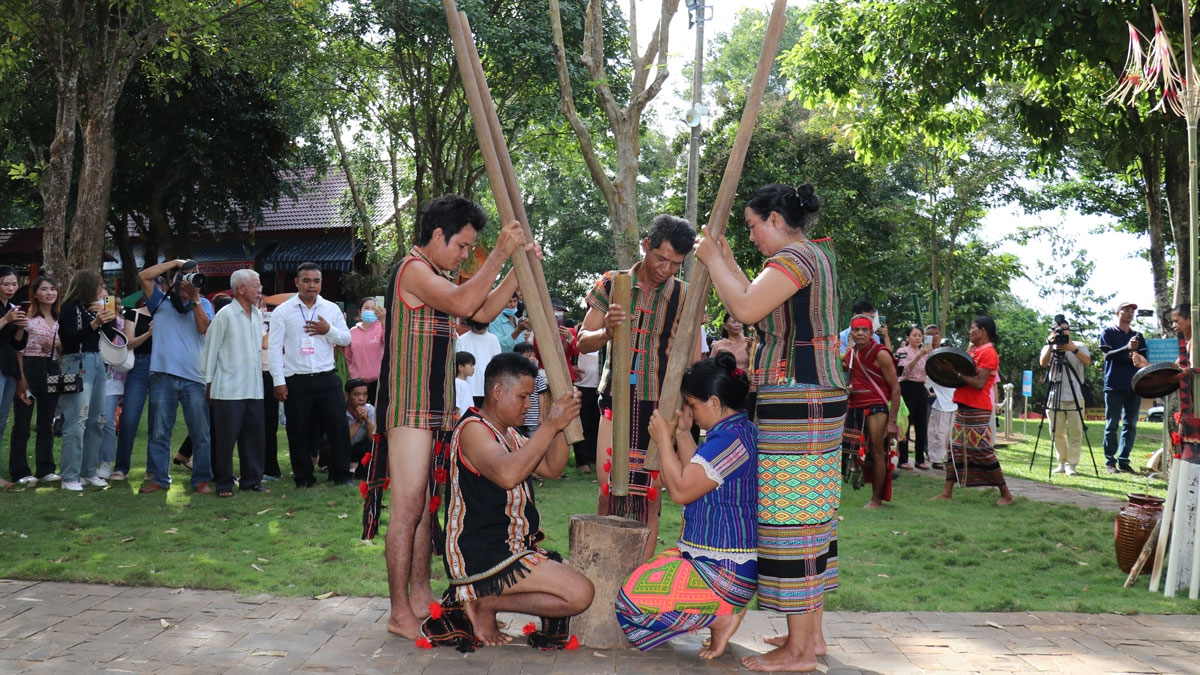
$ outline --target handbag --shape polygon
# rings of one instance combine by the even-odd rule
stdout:
[[[46,376],[45,392],[49,395],[63,395],[80,393],[83,389],[83,379],[80,373],[65,374],[60,373],[58,374],[50,374]],[[57,341],[58,328],[56,325],[54,338],[52,344]],[[52,347],[52,359],[57,358]],[[81,320],[77,315],[77,320],[81,324]]]
[[[101,329],[100,334],[99,350],[103,361],[117,373],[126,373],[133,369],[136,356],[133,351],[128,349],[127,344],[117,345]]]

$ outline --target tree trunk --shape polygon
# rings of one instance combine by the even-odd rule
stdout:
[[[1164,233],[1165,218],[1163,196],[1163,185],[1164,167],[1168,188],[1166,196],[1173,216],[1177,213],[1186,221],[1188,208],[1186,159],[1182,174],[1184,189],[1182,195],[1172,193],[1172,174],[1179,171],[1177,158],[1172,158],[1169,150],[1165,153],[1161,136],[1155,136],[1152,148],[1139,153],[1138,161],[1144,180],[1144,195],[1148,217],[1149,248],[1156,311],[1160,326],[1169,326],[1172,297],[1168,287]]]
[[[345,175],[355,209],[357,213],[363,235],[370,275],[374,278],[378,276],[376,268],[377,258],[375,247],[375,240],[370,216],[361,197],[344,145],[339,126],[331,116],[328,121],[337,149],[341,167]]]
[[[1170,326],[1170,310],[1173,305],[1191,301],[1188,275],[1191,244],[1191,236],[1189,218],[1189,180],[1186,138],[1180,133],[1168,133],[1163,143],[1162,153],[1165,166],[1165,182],[1171,231],[1175,250],[1175,276],[1173,289],[1168,288],[1165,255],[1166,245],[1162,238],[1163,215],[1160,207],[1158,215],[1160,239],[1156,242],[1152,230],[1151,249],[1151,260],[1154,277],[1156,307],[1162,326]],[[1162,287],[1160,296],[1160,276]],[[1173,292],[1173,297],[1166,294]]]
[[[82,115],[83,156],[77,192],[76,210],[71,227],[71,240],[67,263],[68,267],[72,272],[82,269],[96,269],[101,260],[114,162],[114,116],[104,109],[104,99],[95,99],[89,94],[89,110]],[[99,104],[99,110],[95,109],[95,103]]]
[[[79,70],[77,66],[72,70],[56,74],[58,79],[56,125],[55,136],[50,146],[48,164],[39,186],[43,202],[43,273],[65,282],[68,275],[66,256],[66,230],[67,214],[73,171],[78,111],[78,82]]]
[[[640,243],[641,239],[637,205],[637,181],[640,164],[637,132],[623,128],[616,134],[617,156],[617,176],[613,183],[615,198],[610,201],[609,206],[613,229],[615,252],[619,268],[626,269],[630,267],[641,258]]]

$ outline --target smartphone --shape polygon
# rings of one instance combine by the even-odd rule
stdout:
[[[29,300],[26,300],[21,302],[19,307],[22,312],[28,314],[31,303]]]
[[[883,315],[879,315],[877,317],[878,323],[881,327],[882,326],[887,324],[886,319]]]
[[[108,295],[104,300],[103,308],[111,311],[116,312],[116,296]]]
[[[932,335],[926,335],[923,340],[923,344],[928,345],[932,345],[933,337]]]

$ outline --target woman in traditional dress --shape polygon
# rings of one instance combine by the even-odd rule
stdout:
[[[703,237],[696,254],[708,266],[719,298],[741,322],[756,323],[758,340],[753,360],[752,385],[757,387],[756,417],[759,430],[759,607],[787,614],[788,636],[770,640],[777,650],[742,660],[752,670],[813,670],[826,648],[821,626],[824,592],[837,586],[836,518],[840,499],[840,444],[847,403],[846,378],[839,362],[840,350],[836,320],[836,256],[828,240],[809,240],[805,231],[816,222],[821,203],[810,184],[796,188],[775,184],[759,189],[744,208],[751,243],[769,259],[753,283],[742,273],[725,238]]]
[[[1013,497],[1006,484],[999,461],[994,451],[991,418],[994,408],[994,385],[999,364],[998,355],[994,346],[997,336],[995,322],[989,317],[981,316],[972,321],[968,335],[970,345],[968,352],[977,367],[975,375],[956,375],[965,384],[956,390],[953,401],[959,406],[955,414],[950,450],[950,460],[946,466],[946,478],[943,491],[935,500],[952,500],[955,482],[967,487],[998,487],[1000,491],[999,505],[1012,504]]]
[[[650,418],[649,433],[660,449],[661,478],[674,502],[684,505],[683,522],[677,548],[670,549],[635,570],[623,586],[616,603],[617,618],[630,642],[643,652],[681,634],[710,627],[711,640],[698,654],[705,659],[719,658],[743,618],[745,607],[757,588],[757,430],[744,411],[749,385],[748,374],[738,367],[732,354],[722,353],[691,365],[683,376],[680,387],[684,403],[675,423],[668,423],[656,410]],[[693,421],[708,432],[705,441],[698,449],[690,432]]]
[[[924,343],[924,333],[920,327],[913,325],[908,331],[906,343],[895,351],[902,370],[899,379],[901,393],[908,411],[909,422],[915,429],[915,468],[925,470],[930,468],[926,462],[929,413],[926,386],[927,380],[924,363],[934,346]],[[908,449],[908,428],[901,430],[900,461],[899,469],[910,470],[914,467],[909,464]]]

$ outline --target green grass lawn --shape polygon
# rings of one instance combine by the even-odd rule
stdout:
[[[272,484],[272,494],[238,493],[232,500],[198,495],[187,490],[187,472],[176,466],[174,487],[167,494],[136,495],[143,474],[144,438],[138,439],[131,480],[106,489],[68,494],[55,484],[0,493],[0,577],[231,590],[246,594],[267,593],[288,596],[327,594],[387,596],[382,535],[373,545],[361,542],[361,499],[356,488],[327,486],[297,491],[287,479]],[[870,492],[845,489],[839,527],[840,589],[828,596],[830,610],[881,611],[1053,611],[1147,613],[1200,613],[1199,603],[1148,593],[1145,580],[1134,589],[1123,589],[1113,550],[1113,513],[1020,499],[1010,507],[995,507],[996,490],[959,490],[953,503],[927,501],[941,490],[942,477],[934,472],[902,472],[895,485],[895,501],[876,512],[862,509]],[[567,553],[568,516],[595,511],[595,480],[569,467],[567,480],[550,479],[535,488],[549,547]],[[1055,478],[1053,482],[1118,496],[1131,492],[1164,493],[1165,485],[1132,476],[1103,474],[1099,477]],[[1047,480],[1044,447],[1031,475],[1026,469],[1033,444],[1022,442],[999,451],[1005,474]],[[664,507],[659,548],[672,545],[680,527],[679,509],[668,501]],[[1157,447],[1152,425],[1144,425],[1135,459]],[[286,441],[280,433],[280,461],[288,471]],[[433,561],[438,587],[445,588],[440,560]],[[1091,431],[1099,454],[1099,424]],[[181,417],[176,441],[185,434]]]

